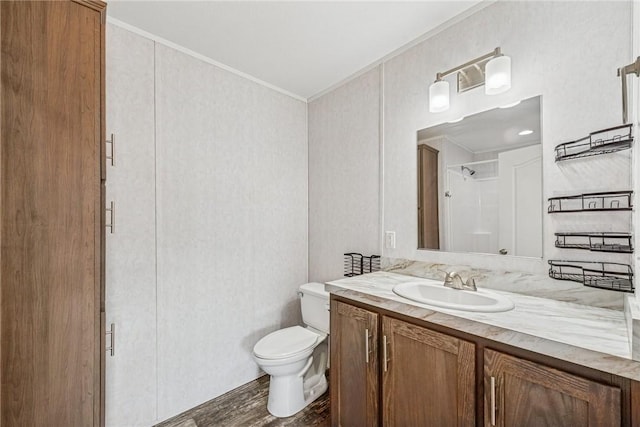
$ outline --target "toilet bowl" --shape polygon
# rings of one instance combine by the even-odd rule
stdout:
[[[329,295],[324,289],[324,285],[319,283],[311,283],[300,286],[301,306],[306,327],[295,326],[278,330],[269,334],[256,343],[253,350],[254,359],[261,369],[270,376],[270,382],[267,409],[275,417],[287,417],[297,413],[324,393],[328,387],[325,374],[328,358],[328,348],[327,341],[329,325],[329,313],[328,309]]]

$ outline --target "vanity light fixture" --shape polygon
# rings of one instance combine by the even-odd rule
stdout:
[[[517,134],[520,136],[524,136],[529,135],[533,133],[533,130],[527,129],[521,131]]]
[[[430,112],[441,112],[445,111],[449,109],[449,82],[442,80],[438,80],[429,87],[429,108]]]
[[[511,85],[511,61],[510,57],[503,55],[499,46],[494,51],[463,64],[441,73],[437,73],[435,82],[430,85],[429,90],[429,112],[442,112],[448,110],[450,104],[449,87],[449,83],[443,79],[452,74],[457,73],[457,88],[458,94],[485,84],[485,93],[491,95],[502,93],[510,89]]]
[[[505,92],[511,88],[511,57],[500,54],[500,56],[495,57],[486,64],[485,71],[485,94],[490,95],[499,94]]]

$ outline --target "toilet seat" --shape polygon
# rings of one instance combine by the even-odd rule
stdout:
[[[326,337],[320,335],[301,326],[294,326],[275,331],[262,338],[254,347],[254,352],[255,356],[261,359],[267,359],[274,360],[290,358],[313,348],[318,343]]]

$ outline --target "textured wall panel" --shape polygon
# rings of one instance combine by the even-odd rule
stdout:
[[[156,44],[156,94],[158,297],[159,418],[163,419],[210,399],[259,376],[259,370],[252,358],[252,347],[265,333],[299,322],[298,286],[307,280],[307,155],[306,104],[167,47]]]
[[[379,116],[380,74],[377,68],[352,81],[309,104],[309,275],[311,280],[327,281],[341,277],[343,273],[343,252],[359,252],[367,255],[380,253],[379,242]]]

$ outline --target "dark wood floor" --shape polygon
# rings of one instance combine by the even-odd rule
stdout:
[[[159,424],[155,427],[199,427],[222,426],[254,427],[263,426],[303,426],[326,427],[330,426],[329,392],[327,392],[303,410],[291,417],[285,418],[277,418],[268,413],[266,406],[267,402],[269,382],[269,376],[266,375],[214,399]]]

